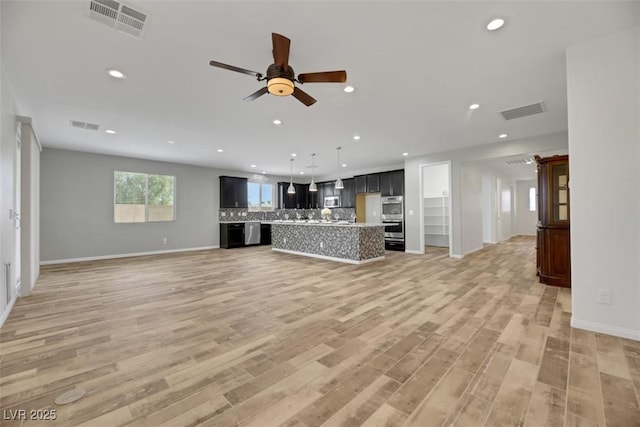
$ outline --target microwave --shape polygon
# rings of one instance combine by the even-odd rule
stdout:
[[[338,208],[341,206],[340,201],[340,196],[325,196],[324,199],[324,207],[329,208]]]

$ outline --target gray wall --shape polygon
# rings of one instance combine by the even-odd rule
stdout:
[[[219,246],[218,210],[219,206],[219,175],[243,176],[241,174],[208,168],[48,148],[44,148],[41,158],[41,262],[130,254],[157,251]],[[172,175],[176,175],[176,222],[114,224],[114,212],[113,175],[115,170],[119,170]],[[162,244],[166,236],[168,243]]]

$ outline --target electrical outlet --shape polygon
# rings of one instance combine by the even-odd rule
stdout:
[[[599,288],[597,292],[597,300],[599,304],[603,304],[610,305],[612,304],[612,295],[610,290],[608,289],[603,289]]]
[[[168,238],[166,237],[164,237],[162,242],[163,244],[167,244],[168,242]]]
[[[283,240],[284,244],[288,243],[287,242],[287,240],[285,237]]]
[[[248,216],[247,215],[247,212],[242,212],[241,216],[242,215],[244,217]]]
[[[221,212],[221,216],[224,217],[226,217],[226,212],[222,211],[224,212]]]
[[[323,246],[323,242],[320,242],[320,248],[323,249],[324,245]]]

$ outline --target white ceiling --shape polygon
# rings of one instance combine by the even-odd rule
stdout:
[[[596,1],[515,1],[511,2],[453,1],[307,1],[285,2],[261,1],[124,1],[152,16],[142,38],[136,38],[87,18],[85,1],[2,1],[2,63],[15,93],[19,113],[31,117],[41,142],[46,146],[208,166],[232,170],[289,175],[289,154],[298,153],[293,173],[309,172],[310,154],[316,152],[316,175],[331,176],[337,174],[336,146],[342,146],[343,176],[403,163],[403,151],[413,156],[564,131],[567,127],[565,52],[566,47],[640,24],[640,2]],[[211,59],[264,73],[271,60],[271,31],[291,38],[290,64],[297,73],[345,69],[356,92],[344,94],[342,84],[306,84],[301,88],[319,101],[309,108],[291,97],[264,96],[250,103],[241,100],[265,84],[250,76],[208,66]],[[507,122],[496,112],[540,101],[544,101],[547,112]],[[100,124],[99,132],[71,128],[70,119]],[[506,18],[506,26],[495,32],[486,31],[485,24],[494,16]],[[106,75],[106,68],[118,68],[128,75],[120,82]],[[469,111],[469,104],[479,102],[479,110]],[[276,117],[284,122],[279,128],[271,123]],[[103,133],[108,127],[118,132],[115,136]],[[510,136],[502,141],[496,137],[503,132]]]

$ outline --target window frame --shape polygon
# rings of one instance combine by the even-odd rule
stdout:
[[[169,174],[143,172],[139,172],[128,170],[124,170],[114,169],[113,176],[113,214],[112,216],[114,224],[143,224],[166,223],[177,222],[177,176]],[[145,180],[144,199],[144,221],[116,221],[117,189],[116,174],[119,172],[124,173],[144,175]],[[149,220],[149,177],[153,175],[156,176],[168,176],[173,178],[172,192],[173,196],[172,213],[173,219],[169,220]]]
[[[248,179],[247,186],[251,184],[258,184],[259,188],[258,195],[259,193],[258,209],[252,208],[250,204],[248,203],[247,204],[248,208],[248,212],[270,212],[274,211],[276,207],[274,203],[274,186],[273,182],[269,181],[263,181],[255,179]],[[271,186],[271,208],[263,208],[262,203],[262,187],[264,184]],[[247,191],[247,202],[249,201],[249,191]]]

